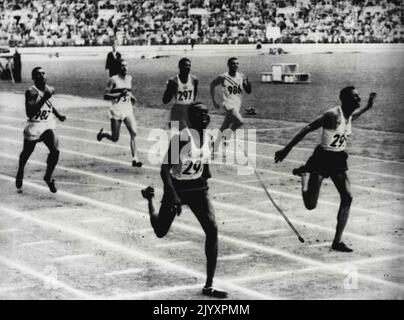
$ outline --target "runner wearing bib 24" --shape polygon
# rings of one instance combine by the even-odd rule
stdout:
[[[340,195],[340,207],[338,213],[336,230],[331,249],[342,252],[350,252],[354,251],[341,241],[342,235],[348,220],[350,208],[353,198],[350,189],[350,184],[347,173],[348,168],[347,161],[348,155],[345,151],[347,140],[351,133],[351,122],[372,107],[376,93],[371,93],[366,107],[360,108],[360,97],[358,91],[352,86],[343,88],[340,92],[341,107],[331,108],[321,116],[305,127],[282,149],[275,153],[275,162],[281,161],[287,156],[291,149],[309,133],[320,128],[323,128],[321,143],[317,146],[305,165],[293,170],[293,174],[297,175],[302,177],[302,193],[304,204],[308,210],[314,209],[317,205],[320,190],[323,179],[330,177],[337,189]]]
[[[190,127],[181,131],[181,138],[190,138],[182,142],[177,135],[171,142],[164,161],[162,165],[160,174],[164,184],[164,192],[159,212],[155,210],[153,202],[154,190],[151,186],[142,190],[142,196],[148,200],[148,206],[151,224],[157,237],[165,237],[175,217],[181,213],[183,205],[188,205],[198,220],[206,235],[205,248],[207,263],[207,276],[204,288],[202,290],[202,294],[218,298],[227,298],[227,292],[212,287],[217,262],[218,246],[218,231],[213,207],[209,197],[207,180],[210,176],[208,161],[210,157],[210,138],[204,136],[204,131],[210,121],[207,107],[201,103],[193,103],[188,109]]]

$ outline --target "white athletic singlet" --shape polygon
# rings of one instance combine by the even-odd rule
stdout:
[[[132,87],[132,77],[127,74],[123,80],[119,75],[114,75],[116,76],[111,77],[115,84],[111,91],[113,93],[120,89],[128,89],[127,94],[116,99],[112,100],[112,105],[109,111],[110,117],[112,119],[119,120],[123,120],[128,117],[134,118],[130,92]]]
[[[47,100],[42,106],[38,112],[30,118],[28,120],[29,123],[50,122],[54,121],[53,107],[54,101],[53,96]],[[44,92],[39,89],[34,85],[34,86],[30,87],[32,88],[38,92],[38,97],[37,95],[36,103],[37,103],[41,100],[44,95]]]
[[[223,105],[226,110],[230,110],[234,108],[236,109],[240,109],[242,100],[243,84],[243,75],[237,71],[235,77],[231,77],[228,72],[221,75],[225,79],[222,85],[223,95]]]
[[[27,125],[25,126],[23,134],[25,139],[29,141],[34,141],[40,139],[41,135],[47,130],[54,130],[56,126],[56,122],[53,110],[54,101],[53,96],[45,102],[37,113],[27,120]],[[44,95],[44,92],[40,90],[35,86],[30,87],[37,91],[38,95],[36,99],[36,104],[40,101]]]
[[[112,100],[113,105],[117,104],[122,105],[127,105],[132,106],[130,97],[130,93],[132,86],[132,76],[128,75],[127,74],[123,80],[119,75],[116,75],[110,78],[114,81],[115,85],[112,90],[113,91],[117,89],[127,89],[128,91],[125,97],[119,97],[121,98],[114,100]]]
[[[323,128],[321,143],[321,147],[325,150],[332,151],[336,152],[345,150],[348,137],[352,134],[351,128],[351,124],[352,116],[349,117],[347,121],[346,121],[342,111],[341,107],[337,107],[330,110],[336,110],[340,115],[340,122],[335,129],[331,129]]]
[[[174,104],[177,105],[187,105],[191,104],[194,100],[195,93],[194,82],[194,78],[193,76],[189,74],[188,79],[186,83],[182,83],[178,75],[174,77],[175,78],[173,80],[177,83],[178,87],[177,86],[177,91],[174,98]]]
[[[210,137],[206,134],[204,138],[204,143],[202,147],[198,148],[188,128],[185,129],[181,131],[181,135],[183,138],[190,137],[190,141],[185,145],[184,145],[180,151],[179,163],[172,166],[170,173],[172,177],[178,180],[194,180],[200,178],[202,175],[205,163],[209,161],[211,155],[210,142]]]

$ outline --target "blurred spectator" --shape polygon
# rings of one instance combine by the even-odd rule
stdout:
[[[21,62],[21,56],[17,48],[15,48],[15,52],[13,56],[13,69],[12,69],[15,82],[17,83],[21,83],[21,71],[22,67]]]
[[[350,42],[404,42],[402,5],[400,0],[260,0],[145,0],[34,0],[0,0],[0,45],[13,45],[20,43],[25,46],[111,45],[114,40],[119,45],[185,44],[194,43],[245,43],[270,42],[266,37],[266,26],[280,27],[282,35],[277,41],[284,42],[345,43]]]

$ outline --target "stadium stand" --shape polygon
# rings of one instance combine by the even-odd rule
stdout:
[[[92,0],[0,0],[0,45],[45,46],[85,46],[110,45],[115,40],[120,45],[137,45],[207,43],[212,44],[272,42],[281,43],[386,43],[404,42],[404,7],[401,0],[346,0],[342,1],[328,0],[271,0],[145,0],[102,1]],[[272,30],[278,31],[278,35],[273,35]]]

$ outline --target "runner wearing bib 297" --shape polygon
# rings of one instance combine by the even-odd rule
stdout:
[[[189,126],[188,115],[188,109],[191,104],[195,102],[198,89],[198,79],[194,76],[190,74],[191,66],[191,61],[187,58],[180,59],[178,64],[179,70],[179,74],[174,76],[167,81],[167,85],[162,100],[164,104],[166,104],[173,100],[173,105],[170,114],[170,128],[173,121],[177,121],[179,130]]]

